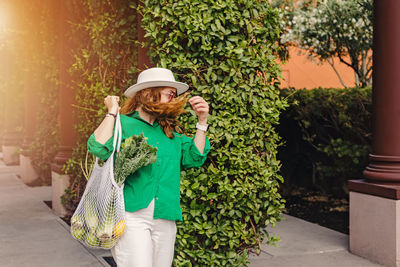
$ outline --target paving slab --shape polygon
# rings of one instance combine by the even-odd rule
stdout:
[[[313,254],[290,256],[284,256],[272,257],[268,259],[264,259],[252,258],[251,261],[250,267],[290,267],[380,267],[384,266],[369,261],[365,259],[358,257],[352,254],[347,251],[342,251],[338,252],[327,252],[319,254]]]
[[[278,223],[276,227],[269,229],[269,233],[274,234],[281,239],[275,246],[270,246],[262,243],[260,255],[251,254],[249,258],[251,263],[250,267],[278,266],[289,267],[338,267],[377,267],[381,265],[350,253],[348,249],[348,235],[317,225],[289,215],[283,215],[284,220]]]
[[[5,267],[28,267],[36,266],[45,267],[56,266],[60,267],[81,266],[109,266],[101,257],[103,255],[95,251],[95,252],[85,247],[77,241],[73,239],[69,231],[69,226],[64,223],[44,202],[44,200],[51,200],[51,187],[41,187],[31,188],[27,186],[13,173],[0,173],[0,266]],[[108,254],[105,250],[102,254]]]
[[[284,220],[278,223],[277,227],[271,229],[270,232],[280,237],[281,241],[274,247],[266,245],[262,245],[262,250],[265,252],[274,256],[289,255],[293,255],[316,254],[326,252],[330,252],[346,250],[348,249],[348,235],[320,226],[317,224],[311,223],[298,218],[287,215],[284,215]]]
[[[1,162],[3,163],[0,166],[0,174],[6,173],[10,173],[15,174],[18,176],[20,175],[20,166],[18,165],[11,165],[9,166],[4,164],[4,162],[0,161]]]

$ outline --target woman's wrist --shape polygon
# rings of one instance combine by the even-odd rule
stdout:
[[[198,123],[202,125],[207,125],[207,118],[198,118]]]
[[[118,109],[109,109],[108,112],[109,113],[116,115],[118,111]]]

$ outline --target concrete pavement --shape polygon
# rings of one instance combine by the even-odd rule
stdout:
[[[8,167],[0,162],[0,267],[66,267],[91,266],[95,267],[99,266],[109,266],[102,257],[111,255],[109,251],[88,249],[73,239],[69,232],[69,228],[67,224],[58,217],[44,202],[46,200],[51,200],[51,187],[28,187],[21,181],[17,175],[18,171],[16,166]]]
[[[73,239],[69,232],[69,226],[56,215],[43,201],[51,199],[51,187],[28,187],[18,178],[19,166],[5,166],[0,159],[0,267],[50,267],[110,266],[102,257],[111,256],[110,251],[104,250],[89,249]],[[276,248],[262,244],[262,251],[260,255],[250,255],[251,267],[281,266],[286,267],[331,267],[366,267],[381,266],[354,255],[348,252],[348,236],[340,233],[294,217],[285,215],[285,220],[268,232],[278,235],[281,239]]]
[[[270,233],[280,237],[281,241],[278,242],[276,247],[263,244],[259,256],[254,255],[250,255],[250,267],[264,267],[268,266],[287,267],[375,267],[382,266],[350,253],[348,249],[348,235],[302,220],[292,216],[284,215],[285,220],[278,223],[276,227],[268,231]]]

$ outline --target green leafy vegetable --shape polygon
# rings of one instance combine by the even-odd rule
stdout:
[[[143,134],[137,135],[133,135],[125,140],[125,141],[121,146],[121,150],[117,154],[115,165],[115,180],[119,186],[120,185],[123,184],[127,176],[133,173],[140,168],[148,165],[156,161],[156,156],[157,148],[151,146],[147,144],[147,139]]]

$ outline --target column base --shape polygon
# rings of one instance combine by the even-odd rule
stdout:
[[[33,167],[31,163],[31,161],[29,157],[21,154],[20,157],[20,161],[21,173],[20,175],[23,182],[28,185],[34,185],[32,184],[42,185],[37,183],[41,183],[39,176]]]
[[[2,145],[3,155],[3,160],[6,165],[19,165],[19,152],[18,154],[19,147],[17,146]]]
[[[355,254],[370,260],[384,265],[390,267],[400,267],[400,200],[396,199],[392,199],[380,196],[351,191],[350,196],[350,251]]]
[[[62,174],[52,171],[52,208],[58,216],[64,216],[68,213],[64,207],[61,202],[61,196],[65,193],[65,189],[67,189],[68,188],[70,183],[70,179],[69,175]]]
[[[363,177],[370,181],[375,182],[400,182],[400,156],[388,156],[369,154],[369,158],[370,162],[369,164],[363,172]]]

